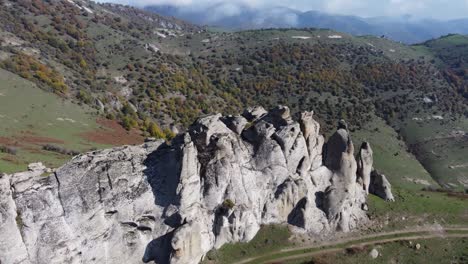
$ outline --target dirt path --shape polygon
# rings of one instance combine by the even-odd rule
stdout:
[[[439,225],[435,225],[421,228],[416,228],[387,232],[356,237],[352,237],[341,239],[335,241],[305,246],[284,249],[262,256],[246,259],[234,264],[261,263],[271,263],[310,257],[327,253],[338,252],[351,247],[362,247],[377,244],[388,243],[398,241],[404,241],[420,239],[427,239],[441,237],[468,237],[468,227],[453,226],[447,227],[443,227]],[[286,256],[275,258],[275,255],[287,253],[291,252],[292,256]],[[299,252],[294,255],[293,251],[302,251],[310,250],[314,252],[307,253]],[[458,232],[458,234],[448,234],[447,231]],[[398,236],[391,238],[382,238],[393,235]],[[362,240],[373,239],[370,241],[362,241]],[[260,259],[264,259],[268,258],[267,262]],[[354,240],[357,243],[353,243]]]
[[[366,235],[360,236],[351,236],[354,234],[350,234],[348,237],[326,242],[318,243],[302,246],[282,249],[281,252],[285,252],[299,250],[303,249],[316,248],[337,245],[335,244],[340,244],[354,241],[359,240],[375,238],[392,235],[397,235],[406,234],[427,232],[436,233],[440,233],[442,234],[447,232],[445,231],[468,231],[468,227],[458,226],[449,226],[445,227],[435,224],[437,225],[431,225],[419,227],[414,227],[400,230],[383,232]]]
[[[430,235],[414,236],[385,239],[367,242],[348,245],[345,247],[347,248],[352,247],[362,247],[377,244],[382,244],[399,241],[407,241],[419,239],[428,239],[441,237],[441,234],[432,234]],[[326,249],[309,253],[295,255],[266,261],[267,262],[259,262],[262,263],[268,263],[285,261],[304,258],[310,257],[327,253],[339,252],[346,248],[344,248],[340,247],[334,248]],[[448,238],[459,238],[468,237],[468,233],[464,234],[448,234],[442,236]]]

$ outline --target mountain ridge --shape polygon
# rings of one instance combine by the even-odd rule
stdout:
[[[212,15],[204,15],[201,11],[180,7],[168,5],[158,6],[145,6],[144,9],[150,11],[183,19],[199,25],[214,26],[231,30],[240,30],[274,28],[327,28],[355,35],[366,35],[385,36],[393,40],[411,44],[423,42],[428,40],[452,33],[468,34],[468,18],[462,18],[444,21],[440,20],[426,18],[417,20],[404,17],[399,18],[383,17],[372,17],[366,18],[350,15],[345,15],[333,14],[317,11],[300,11],[283,7],[259,8],[254,8],[239,4],[239,5],[229,3],[229,7],[234,10],[231,12],[224,12],[223,3],[209,8],[213,11]]]

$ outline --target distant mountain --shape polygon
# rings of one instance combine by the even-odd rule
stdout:
[[[307,28],[311,27],[316,28],[327,28],[355,35],[375,35],[379,36],[384,35],[392,40],[399,41],[406,43],[418,43],[452,33],[464,34],[468,34],[468,19],[461,19],[446,21],[435,20],[431,19],[415,20],[408,16],[398,17],[394,18],[386,17],[363,18],[355,16],[337,15],[314,11],[303,12],[283,7],[276,7],[264,9],[259,9],[240,4],[222,3],[202,10],[197,10],[169,5],[147,6],[146,10],[163,15],[176,17],[199,25],[203,25],[219,27],[231,30],[259,29],[264,28]],[[209,15],[205,10],[210,10]]]

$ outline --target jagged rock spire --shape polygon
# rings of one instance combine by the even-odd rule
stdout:
[[[363,142],[360,148],[357,159],[358,171],[358,176],[363,186],[363,188],[366,192],[366,194],[369,194],[369,188],[373,163],[373,152],[369,142]]]

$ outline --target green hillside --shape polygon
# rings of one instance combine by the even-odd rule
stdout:
[[[403,133],[412,150],[418,157],[421,162],[436,180],[445,188],[467,188],[468,163],[467,156],[468,142],[468,122],[466,118],[458,119],[443,112],[435,112],[429,115],[422,114],[406,124],[403,128]],[[464,35],[452,35],[429,41],[419,45],[414,46],[415,49],[420,50],[433,57],[433,61],[437,66],[448,83],[461,95],[468,100],[468,36]]]
[[[80,134],[97,129],[96,116],[96,111],[86,106],[79,106],[50,93],[45,92],[39,89],[32,83],[4,70],[0,69],[0,121],[0,145],[11,150],[0,153],[0,171],[7,172],[25,170],[28,163],[42,161],[51,166],[57,166],[68,160],[71,156],[43,150],[42,146],[46,144],[52,144],[75,151],[85,151],[95,147],[105,147],[87,140],[79,136]]]
[[[465,98],[468,98],[468,35],[461,35],[451,34],[434,40],[428,41],[414,47],[423,50],[435,57],[435,60],[443,72],[445,77],[450,83],[458,88],[460,93],[464,95]]]
[[[377,37],[356,37],[324,29],[266,30],[235,32],[209,31],[172,18],[167,18],[122,5],[98,4],[87,1],[0,1],[0,64],[3,76],[8,71],[15,83],[2,83],[9,92],[15,86],[43,94],[45,103],[31,102],[12,92],[11,106],[3,108],[12,116],[24,109],[30,109],[29,122],[40,124],[28,129],[38,134],[59,140],[65,148],[79,152],[95,147],[140,142],[145,135],[171,139],[175,130],[182,131],[200,115],[218,112],[237,114],[247,106],[262,105],[267,108],[280,104],[288,105],[294,113],[312,109],[322,124],[323,132],[328,134],[334,129],[337,119],[346,119],[357,140],[368,139],[376,147],[376,165],[389,176],[395,184],[413,189],[436,184],[428,175],[447,188],[466,188],[466,167],[461,159],[466,153],[466,136],[449,137],[455,131],[466,131],[467,103],[466,93],[457,80],[461,79],[456,63],[445,63],[447,50],[429,42],[419,46],[408,46]],[[20,150],[18,155],[3,154],[3,170],[13,170],[34,159],[41,160],[56,159],[50,164],[57,165],[67,157],[54,158],[46,151],[22,159]],[[52,122],[47,117],[59,107],[61,115],[50,117],[76,120],[72,127],[52,129],[41,126]],[[26,129],[6,122],[3,133],[7,137]],[[462,37],[448,36],[448,45],[454,45],[464,54]],[[117,134],[113,140],[105,141],[103,136],[87,130],[102,129],[109,134]],[[51,107],[43,114],[33,115],[36,105]],[[433,157],[428,139],[443,153]],[[431,122],[436,123],[445,136],[434,130]],[[449,69],[455,69],[457,78],[450,78]],[[7,149],[13,143],[5,141],[2,146]],[[454,151],[439,149],[445,146],[453,147]],[[37,143],[37,148],[44,148],[44,143]]]

